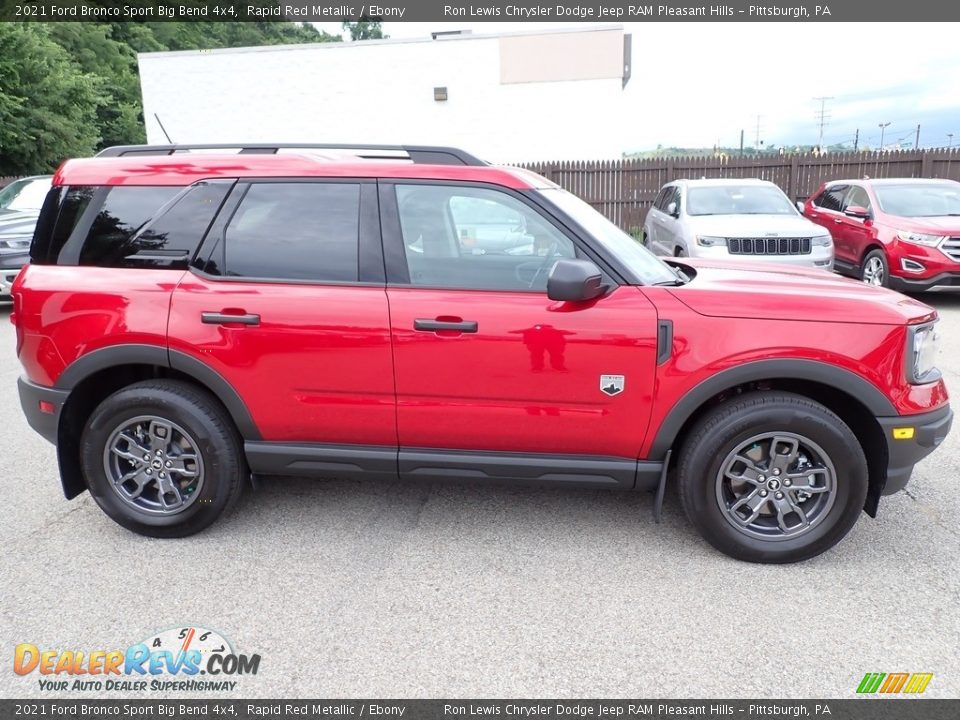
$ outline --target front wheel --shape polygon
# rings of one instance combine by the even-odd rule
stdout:
[[[889,269],[887,260],[884,252],[878,249],[874,249],[865,256],[862,264],[861,273],[861,280],[868,284],[881,287],[887,287],[889,282]]]
[[[188,383],[170,380],[157,380],[136,383],[120,390],[105,399],[93,412],[87,422],[81,440],[81,465],[89,491],[101,509],[117,523],[134,532],[151,537],[185,537],[206,528],[236,501],[241,491],[246,470],[241,441],[226,410],[211,394]]]
[[[790,563],[814,557],[837,544],[855,524],[866,499],[869,472],[863,450],[850,428],[831,410],[802,396],[787,393],[759,392],[745,394],[711,411],[696,424],[682,448],[678,469],[679,488],[686,515],[704,538],[722,552],[741,560],[766,563]]]

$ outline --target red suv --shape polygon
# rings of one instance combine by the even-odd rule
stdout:
[[[117,147],[96,158],[67,161],[57,172],[31,247],[31,260],[13,286],[22,407],[33,428],[56,444],[63,489],[69,499],[88,489],[108,516],[132,531],[156,537],[183,537],[207,527],[234,502],[251,476],[358,475],[419,480],[465,479],[656,491],[655,516],[668,480],[676,483],[689,519],[710,543],[734,557],[763,563],[807,559],[835,545],[864,511],[874,516],[881,496],[903,489],[915,464],[942,442],[953,420],[944,383],[936,367],[937,313],[920,302],[813,270],[749,266],[686,258],[664,263],[575,196],[531,172],[487,165],[457,149],[426,147],[353,148],[350,158],[310,155],[325,146],[247,148],[229,155],[217,147]]]
[[[888,287],[902,291],[922,291],[943,287],[960,287],[960,183],[949,180],[903,179],[833,181],[825,184],[803,205],[804,216],[830,230],[835,246],[835,267],[838,271],[857,277],[870,284]]]

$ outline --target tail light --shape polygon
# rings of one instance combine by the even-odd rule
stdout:
[[[12,291],[13,303],[13,310],[10,316],[10,321],[14,324],[16,332],[16,354],[19,357],[23,344],[24,338],[22,323],[20,320],[22,309],[22,294],[18,291]]]

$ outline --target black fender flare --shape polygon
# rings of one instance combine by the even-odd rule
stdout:
[[[730,368],[711,376],[688,391],[672,408],[658,429],[648,455],[650,459],[663,458],[673,445],[683,426],[703,404],[724,391],[745,383],[783,379],[807,380],[831,387],[855,398],[876,417],[893,417],[899,414],[890,400],[874,385],[862,377],[848,370],[814,360],[794,359],[769,359],[749,362]]]
[[[155,365],[180,371],[208,388],[223,403],[245,441],[262,440],[261,435],[245,403],[235,389],[222,375],[205,363],[185,353],[161,346],[145,344],[114,346],[98,349],[82,356],[69,365],[60,375],[54,387],[58,389],[70,391],[92,374],[114,367],[135,364]]]

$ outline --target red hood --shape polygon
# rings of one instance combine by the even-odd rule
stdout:
[[[914,299],[888,289],[875,287],[821,270],[769,265],[747,265],[735,262],[683,258],[682,263],[696,269],[696,276],[689,284],[670,290],[676,297],[693,310],[705,316],[894,325],[922,322],[937,317],[934,309]]]

